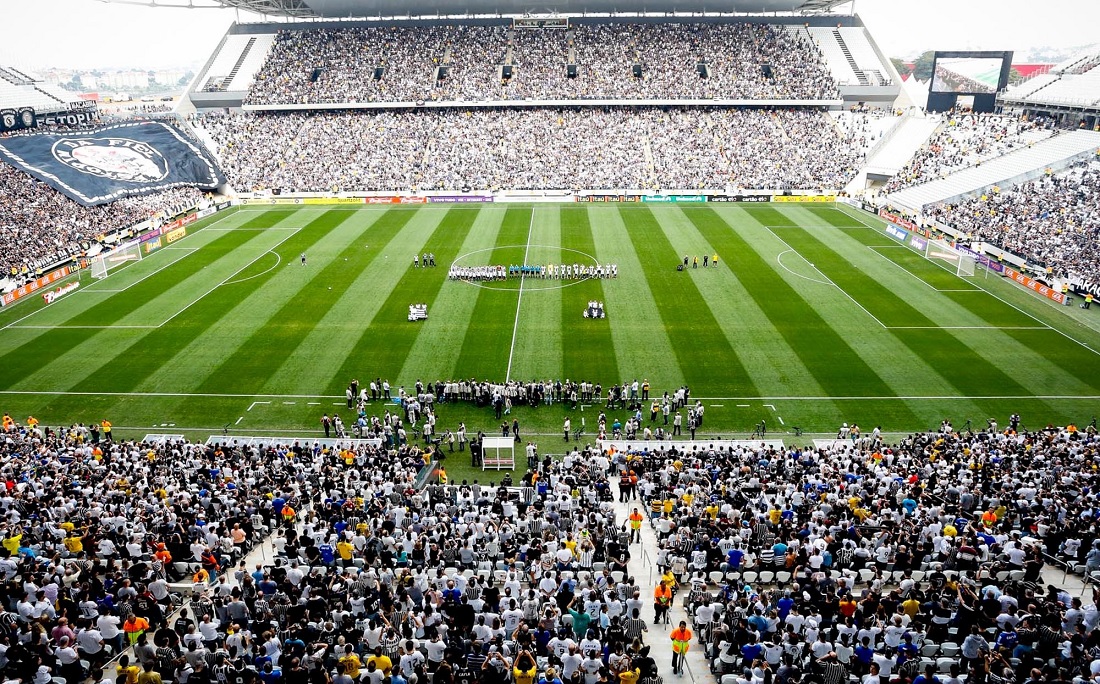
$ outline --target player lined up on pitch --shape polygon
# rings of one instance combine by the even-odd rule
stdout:
[[[563,280],[598,278],[616,278],[618,274],[617,263],[597,264],[550,264],[541,265],[500,265],[470,266],[452,265],[449,271],[449,280],[504,280],[512,278],[558,279]]]

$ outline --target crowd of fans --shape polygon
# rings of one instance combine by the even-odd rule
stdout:
[[[31,178],[7,164],[0,164],[0,279],[10,276],[16,281],[36,277],[36,271],[87,251],[97,236],[138,223],[158,214],[170,214],[196,205],[202,198],[202,192],[194,188],[181,188],[144,196],[128,198],[93,207],[83,207],[46,184]]]
[[[1024,257],[1030,262],[1050,268],[1054,277],[1071,279],[1093,292],[1097,291],[1100,256],[1097,249],[1100,229],[1100,160],[1078,164],[1069,170],[1010,188],[992,189],[983,196],[956,204],[935,206],[927,211],[929,216],[970,235]]]
[[[575,25],[568,29],[517,30],[504,26],[365,27],[281,32],[249,92],[249,104],[452,101],[490,101],[536,99],[836,99],[838,90],[813,39],[796,28],[758,24],[656,24],[608,23]],[[575,66],[573,78],[569,76],[569,65]]]
[[[948,114],[943,125],[906,165],[903,169],[886,184],[883,191],[888,193],[932,181],[968,167],[975,166],[1023,147],[1029,146],[1054,134],[1054,129],[1041,119],[1031,120],[1017,116],[996,114],[957,114]]]
[[[656,558],[664,586],[685,588],[698,637],[722,682],[843,683],[855,678],[863,682],[1086,682],[1095,679],[1100,660],[1100,591],[1089,602],[1043,580],[1048,561],[1081,571],[1100,569],[1100,542],[1096,541],[1095,462],[1100,453],[1095,429],[1071,426],[1026,432],[1015,415],[1003,431],[993,421],[981,432],[955,431],[946,420],[939,432],[912,435],[894,445],[883,444],[876,429],[869,437],[846,425],[833,443],[804,449],[716,448],[702,441],[642,454],[604,453],[625,477],[618,480],[628,499],[639,496],[661,542]],[[662,615],[660,588],[656,589],[656,616]]]
[[[845,143],[825,113],[809,110],[669,109],[651,108],[586,108],[580,109],[484,110],[392,110],[373,112],[208,116],[197,122],[217,141],[223,166],[237,191],[254,191],[278,188],[306,191],[502,189],[677,188],[825,189],[843,187],[856,173],[862,157]]]
[[[403,684],[662,683],[654,648],[684,654],[698,645],[723,681],[842,684],[854,676],[866,684],[908,683],[1090,682],[1100,662],[1098,595],[1088,603],[1042,581],[1049,560],[1100,571],[1095,493],[1098,438],[1092,426],[1026,430],[1014,415],[1003,430],[993,422],[977,434],[950,426],[885,445],[877,430],[864,436],[853,425],[816,447],[718,446],[698,441],[670,442],[661,450],[635,452],[573,444],[560,459],[527,451],[527,471],[515,486],[447,482],[445,462],[412,446],[267,441],[265,446],[133,443],[113,435],[108,422],[55,430],[18,425],[5,414],[2,472],[8,482],[0,531],[5,606],[0,615],[0,672],[8,682],[93,681],[270,684]],[[178,564],[193,572],[197,593],[174,621],[167,618],[181,603],[166,578]],[[254,566],[241,562],[251,546],[268,537],[274,559]],[[631,572],[631,558],[646,553],[661,573],[652,582]],[[665,628],[675,602],[688,608],[689,620]],[[415,487],[416,473],[427,463],[436,470],[426,489]]]

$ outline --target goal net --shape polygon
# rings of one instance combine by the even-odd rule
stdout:
[[[92,261],[91,268],[91,274],[93,278],[98,279],[106,278],[110,272],[130,262],[139,261],[143,258],[140,245],[135,244],[130,246],[101,254]]]
[[[943,240],[929,239],[925,251],[925,257],[930,260],[938,262],[947,269],[959,276],[974,276],[976,260],[973,256],[960,251]]]

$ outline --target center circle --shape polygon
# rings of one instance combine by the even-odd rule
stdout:
[[[531,250],[554,250],[561,254],[559,258],[569,265],[596,266],[600,264],[593,255],[571,248],[549,245],[526,244],[499,246],[475,250],[459,256],[451,263],[451,267],[510,266],[546,266],[547,262],[534,259],[531,255]],[[587,276],[568,279],[534,277],[529,275],[524,277],[511,277],[504,280],[490,280],[484,281],[462,280],[461,282],[484,289],[499,290],[518,290],[522,281],[524,292],[544,290],[558,290],[596,278]],[[491,263],[489,255],[495,252],[499,255],[496,259],[496,263]],[[524,264],[525,258],[531,262]],[[555,262],[556,267],[562,262]]]

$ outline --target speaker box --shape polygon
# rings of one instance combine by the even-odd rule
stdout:
[[[501,75],[503,79],[507,80],[513,77],[513,65],[503,65],[501,68]]]
[[[772,65],[768,64],[762,64],[761,66],[762,72],[764,77],[768,79],[774,79],[774,74]]]
[[[437,69],[436,80],[442,80],[446,79],[449,74],[449,66],[439,66]]]
[[[319,67],[313,69],[310,76],[310,82],[316,82],[320,77],[324,70],[324,69]]]
[[[635,78],[642,78],[643,74],[643,68],[641,64],[636,63],[632,67],[632,73]]]
[[[377,66],[379,67],[375,67],[373,74],[373,79],[376,81],[380,81],[383,77],[385,68],[381,66]]]
[[[702,78],[708,78],[708,74],[709,75],[707,66],[705,62],[700,61],[696,65],[696,70],[698,75]]]
[[[567,78],[573,79],[577,77],[578,73],[578,68],[576,64],[567,64]]]

